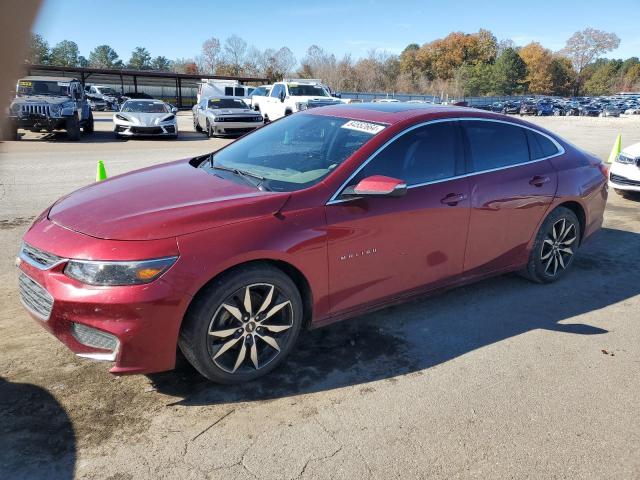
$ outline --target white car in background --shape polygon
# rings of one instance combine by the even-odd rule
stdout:
[[[176,118],[177,108],[173,108],[161,100],[145,99],[134,99],[125,101],[118,112],[113,115],[114,129],[114,133],[117,138],[135,137],[139,136],[144,137],[162,137],[177,138],[178,134],[177,120]]]
[[[611,166],[609,174],[609,186],[615,190],[615,192],[623,196],[628,192],[640,192],[640,143],[636,143],[623,149]]]
[[[192,108],[194,129],[198,132],[206,131],[208,137],[235,135],[241,135],[253,130],[263,125],[264,121],[263,117],[260,113],[253,110],[241,99],[235,98],[215,97],[213,98],[203,98]]]
[[[250,97],[244,101],[255,111],[260,111],[260,101],[268,97],[272,88],[272,85],[263,85],[257,87],[253,89],[249,96]]]
[[[260,98],[259,108],[266,120],[273,121],[293,113],[311,108],[330,105],[335,105],[345,103],[341,100],[333,97],[328,89],[322,84],[320,80],[308,79],[302,79],[300,80],[288,80],[274,83],[269,96]]]

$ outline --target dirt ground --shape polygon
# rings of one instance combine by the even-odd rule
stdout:
[[[114,377],[107,373],[108,364],[77,358],[26,314],[18,299],[14,259],[22,235],[34,217],[58,197],[94,180],[96,160],[104,160],[110,175],[161,162],[211,151],[227,142],[191,132],[190,116],[180,114],[181,140],[119,142],[112,138],[109,114],[97,114],[96,135],[74,144],[61,137],[29,133],[20,141],[0,145],[0,479],[104,478],[109,479],[166,478],[176,479],[423,478],[640,478],[640,198],[624,199],[611,192],[602,232],[582,249],[571,273],[554,285],[534,285],[514,275],[506,275],[307,333],[286,364],[263,380],[239,387],[219,386],[205,382],[186,364],[171,372],[149,376]],[[618,133],[623,133],[623,145],[640,142],[640,118],[550,118],[532,119],[604,159]]]

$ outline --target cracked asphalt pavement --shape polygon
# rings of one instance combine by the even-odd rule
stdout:
[[[94,180],[96,160],[104,160],[109,175],[214,150],[227,142],[191,132],[189,115],[180,113],[181,140],[115,142],[108,114],[97,114],[96,135],[70,144],[62,136],[27,133],[21,141],[0,143],[0,439],[0,479],[106,478],[115,480],[146,478],[188,479],[571,478],[640,478],[640,198],[622,198],[611,191],[603,230],[581,250],[569,275],[554,285],[535,285],[515,275],[501,276],[306,333],[287,363],[264,379],[243,386],[221,386],[208,383],[184,363],[176,371],[148,376],[114,377],[107,373],[108,365],[78,358],[27,316],[18,299],[14,258],[22,235],[34,217],[58,197]],[[622,132],[624,145],[640,141],[640,118],[551,118],[533,119],[605,159],[617,133]]]

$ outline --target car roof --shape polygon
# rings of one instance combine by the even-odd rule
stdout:
[[[67,77],[45,76],[28,76],[18,79],[21,80],[30,80],[37,81],[35,80],[45,81],[68,82],[75,81],[79,81],[75,78]]]
[[[392,125],[407,121],[419,122],[447,118],[472,118],[491,119],[520,125],[550,134],[546,129],[514,117],[479,109],[452,105],[415,104],[399,103],[363,103],[361,104],[344,104],[333,106],[318,107],[303,111],[304,114],[332,116],[354,120],[387,124]]]
[[[128,100],[124,103],[129,102],[134,102],[153,103],[167,103],[162,100],[158,99],[140,98],[133,98]]]

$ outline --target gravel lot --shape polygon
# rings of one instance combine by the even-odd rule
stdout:
[[[582,249],[571,273],[555,285],[534,285],[514,275],[502,276],[308,333],[285,366],[259,382],[237,388],[207,384],[189,366],[154,376],[112,377],[107,365],[77,358],[26,315],[18,300],[14,259],[21,236],[35,216],[60,196],[94,180],[96,160],[104,160],[109,175],[213,150],[227,142],[191,132],[190,114],[180,114],[181,139],[118,141],[112,138],[110,114],[96,114],[96,133],[79,143],[68,143],[63,136],[27,133],[21,141],[0,143],[0,434],[0,478],[195,478],[334,478],[640,478],[640,201],[611,194],[603,231]],[[640,118],[549,118],[532,119],[586,149],[606,158],[617,133],[623,133],[623,145],[640,142]]]

